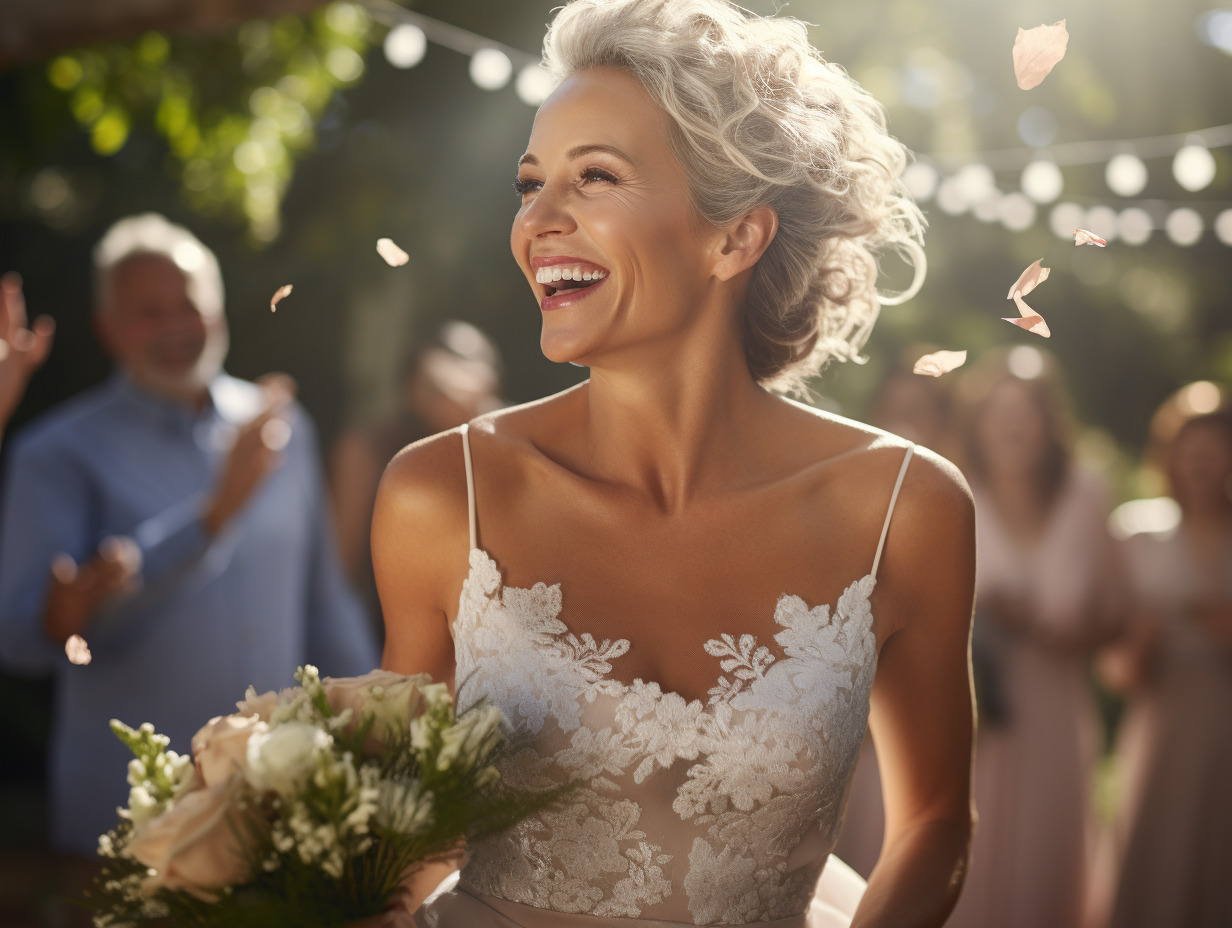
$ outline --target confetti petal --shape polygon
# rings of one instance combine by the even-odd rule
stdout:
[[[279,302],[286,297],[291,294],[293,287],[291,284],[286,284],[278,289],[271,298],[270,303],[271,312],[274,312]]]
[[[1053,68],[1065,55],[1069,37],[1066,28],[1066,19],[1049,26],[1043,25],[1027,30],[1019,29],[1012,52],[1015,75],[1019,88],[1029,90],[1040,84],[1048,75]]]
[[[915,363],[912,372],[916,374],[937,377],[956,369],[964,364],[967,358],[967,351],[940,350],[920,357]]]
[[[400,247],[389,238],[379,238],[376,244],[376,248],[381,257],[392,267],[399,267],[409,262],[409,254]]]
[[[92,659],[92,655],[86,641],[80,635],[72,634],[65,643],[65,651],[69,661],[76,665],[88,665]]]
[[[1098,247],[1104,247],[1108,244],[1106,240],[1095,235],[1094,233],[1084,229],[1074,229],[1075,246],[1080,246],[1084,244],[1092,244]]]
[[[1007,299],[1013,299],[1016,293],[1021,296],[1026,296],[1040,284],[1047,280],[1050,274],[1050,268],[1041,267],[1041,259],[1035,261],[1023,272],[1007,294]]]
[[[1015,301],[1021,314],[1019,318],[1009,317],[1002,317],[1004,321],[1009,322],[1031,333],[1048,339],[1051,335],[1049,327],[1043,317],[1033,311],[1021,298],[1016,296]]]

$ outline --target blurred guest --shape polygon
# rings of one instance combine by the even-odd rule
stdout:
[[[111,717],[133,724],[149,721],[185,753],[193,732],[212,716],[229,711],[251,683],[259,690],[288,685],[296,665],[310,660],[334,675],[367,672],[379,660],[369,630],[337,564],[312,422],[292,401],[286,377],[263,388],[221,372],[228,341],[218,261],[190,232],[151,213],[117,222],[96,248],[96,331],[118,369],[112,378],[33,423],[15,438],[4,492],[0,558],[0,658],[15,672],[55,675],[55,703],[50,762],[51,841],[57,850],[90,857],[126,799],[127,751],[107,728]],[[87,638],[94,660],[77,667],[66,658],[65,641],[76,633]]]
[[[440,326],[432,337],[419,343],[403,363],[399,378],[398,410],[393,417],[370,428],[358,427],[346,431],[336,442],[330,457],[330,494],[343,566],[366,602],[377,629],[382,627],[369,546],[369,533],[379,480],[387,464],[400,449],[429,435],[452,429],[500,406],[500,359],[497,349],[483,332],[466,322],[451,320]]]
[[[49,316],[38,318],[31,329],[26,329],[26,315],[21,278],[15,273],[9,273],[0,278],[0,437],[11,419],[21,399],[31,375],[43,364],[50,350],[55,325]]]
[[[890,371],[873,395],[868,421],[872,424],[951,458],[956,456],[950,451],[952,398],[949,378],[935,378],[911,373],[909,366]],[[843,830],[834,851],[836,855],[867,879],[880,856],[885,822],[881,785],[874,743],[866,734],[849,792]],[[904,358],[911,362],[927,349],[908,351]]]
[[[1157,928],[1164,925],[1209,928],[1232,926],[1232,408],[1200,415],[1186,409],[1184,390],[1157,413],[1155,433],[1172,498],[1179,506],[1179,517],[1170,525],[1145,526],[1125,542],[1139,611],[1131,633],[1103,662],[1104,675],[1128,694],[1129,704],[1118,734],[1116,751],[1120,785],[1115,823],[1114,888],[1107,905],[1109,928]]]
[[[1106,528],[1107,502],[1102,482],[1075,465],[1070,447],[1067,408],[1051,358],[1035,349],[1020,345],[1009,352],[988,354],[960,385],[965,402],[959,419],[966,469],[976,500],[978,552],[977,597],[973,651],[980,708],[973,791],[979,816],[969,877],[950,924],[959,928],[1067,928],[1081,924],[1088,876],[1091,772],[1099,749],[1098,722],[1087,678],[1088,657],[1118,628],[1122,593],[1116,552]]]

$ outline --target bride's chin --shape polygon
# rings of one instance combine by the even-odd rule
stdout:
[[[550,361],[561,364],[571,363],[586,367],[584,359],[591,354],[586,343],[586,339],[579,337],[579,333],[551,332],[546,324],[541,334],[541,353]]]

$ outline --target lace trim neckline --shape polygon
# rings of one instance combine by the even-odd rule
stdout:
[[[493,597],[502,591],[509,590],[528,595],[534,592],[535,587],[559,588],[560,583],[548,584],[541,581],[533,587],[518,587],[505,583],[499,563],[484,547],[473,545],[469,552],[469,567],[459,598],[459,606],[454,622],[450,627],[451,639],[457,641],[456,629],[463,616],[463,610],[467,607],[468,591],[478,583],[485,599]],[[799,595],[784,592],[776,599],[774,614],[776,621],[786,601],[796,600],[805,612],[812,616],[819,610],[825,610],[829,621],[839,621],[838,613],[841,605],[852,593],[859,592],[864,606],[863,612],[867,617],[867,624],[863,631],[872,641],[870,660],[874,672],[879,658],[880,644],[873,631],[870,597],[876,583],[876,575],[870,571],[848,584],[835,602],[811,605]],[[699,698],[687,700],[684,695],[673,690],[664,691],[657,681],[646,682],[639,677],[629,682],[608,678],[608,682],[626,696],[637,688],[652,687],[666,696],[677,696],[688,703],[704,701]],[[591,632],[579,632],[562,621],[565,628],[564,636],[594,640]],[[477,579],[475,572],[485,566],[495,579],[490,586]],[[628,639],[620,638],[610,643],[620,648],[621,656],[632,646]],[[724,643],[711,638],[704,647],[710,654],[710,645]],[[721,637],[735,643],[732,634],[723,633]],[[740,639],[752,637],[741,633]]]

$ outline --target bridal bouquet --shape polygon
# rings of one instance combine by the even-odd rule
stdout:
[[[99,853],[108,861],[92,893],[99,928],[171,917],[178,924],[239,928],[280,925],[327,928],[383,911],[409,867],[459,851],[463,841],[499,831],[556,798],[547,794],[521,794],[503,787],[493,762],[502,749],[499,711],[483,703],[458,716],[446,687],[423,676],[404,676],[379,670],[358,678],[321,679],[313,666],[297,671],[298,687],[259,695],[250,687],[236,714],[214,718],[193,737],[191,758],[167,749],[168,740],[147,723],[135,730],[113,720],[112,729],[136,756],[128,766],[129,800],[117,828],[100,838]]]

